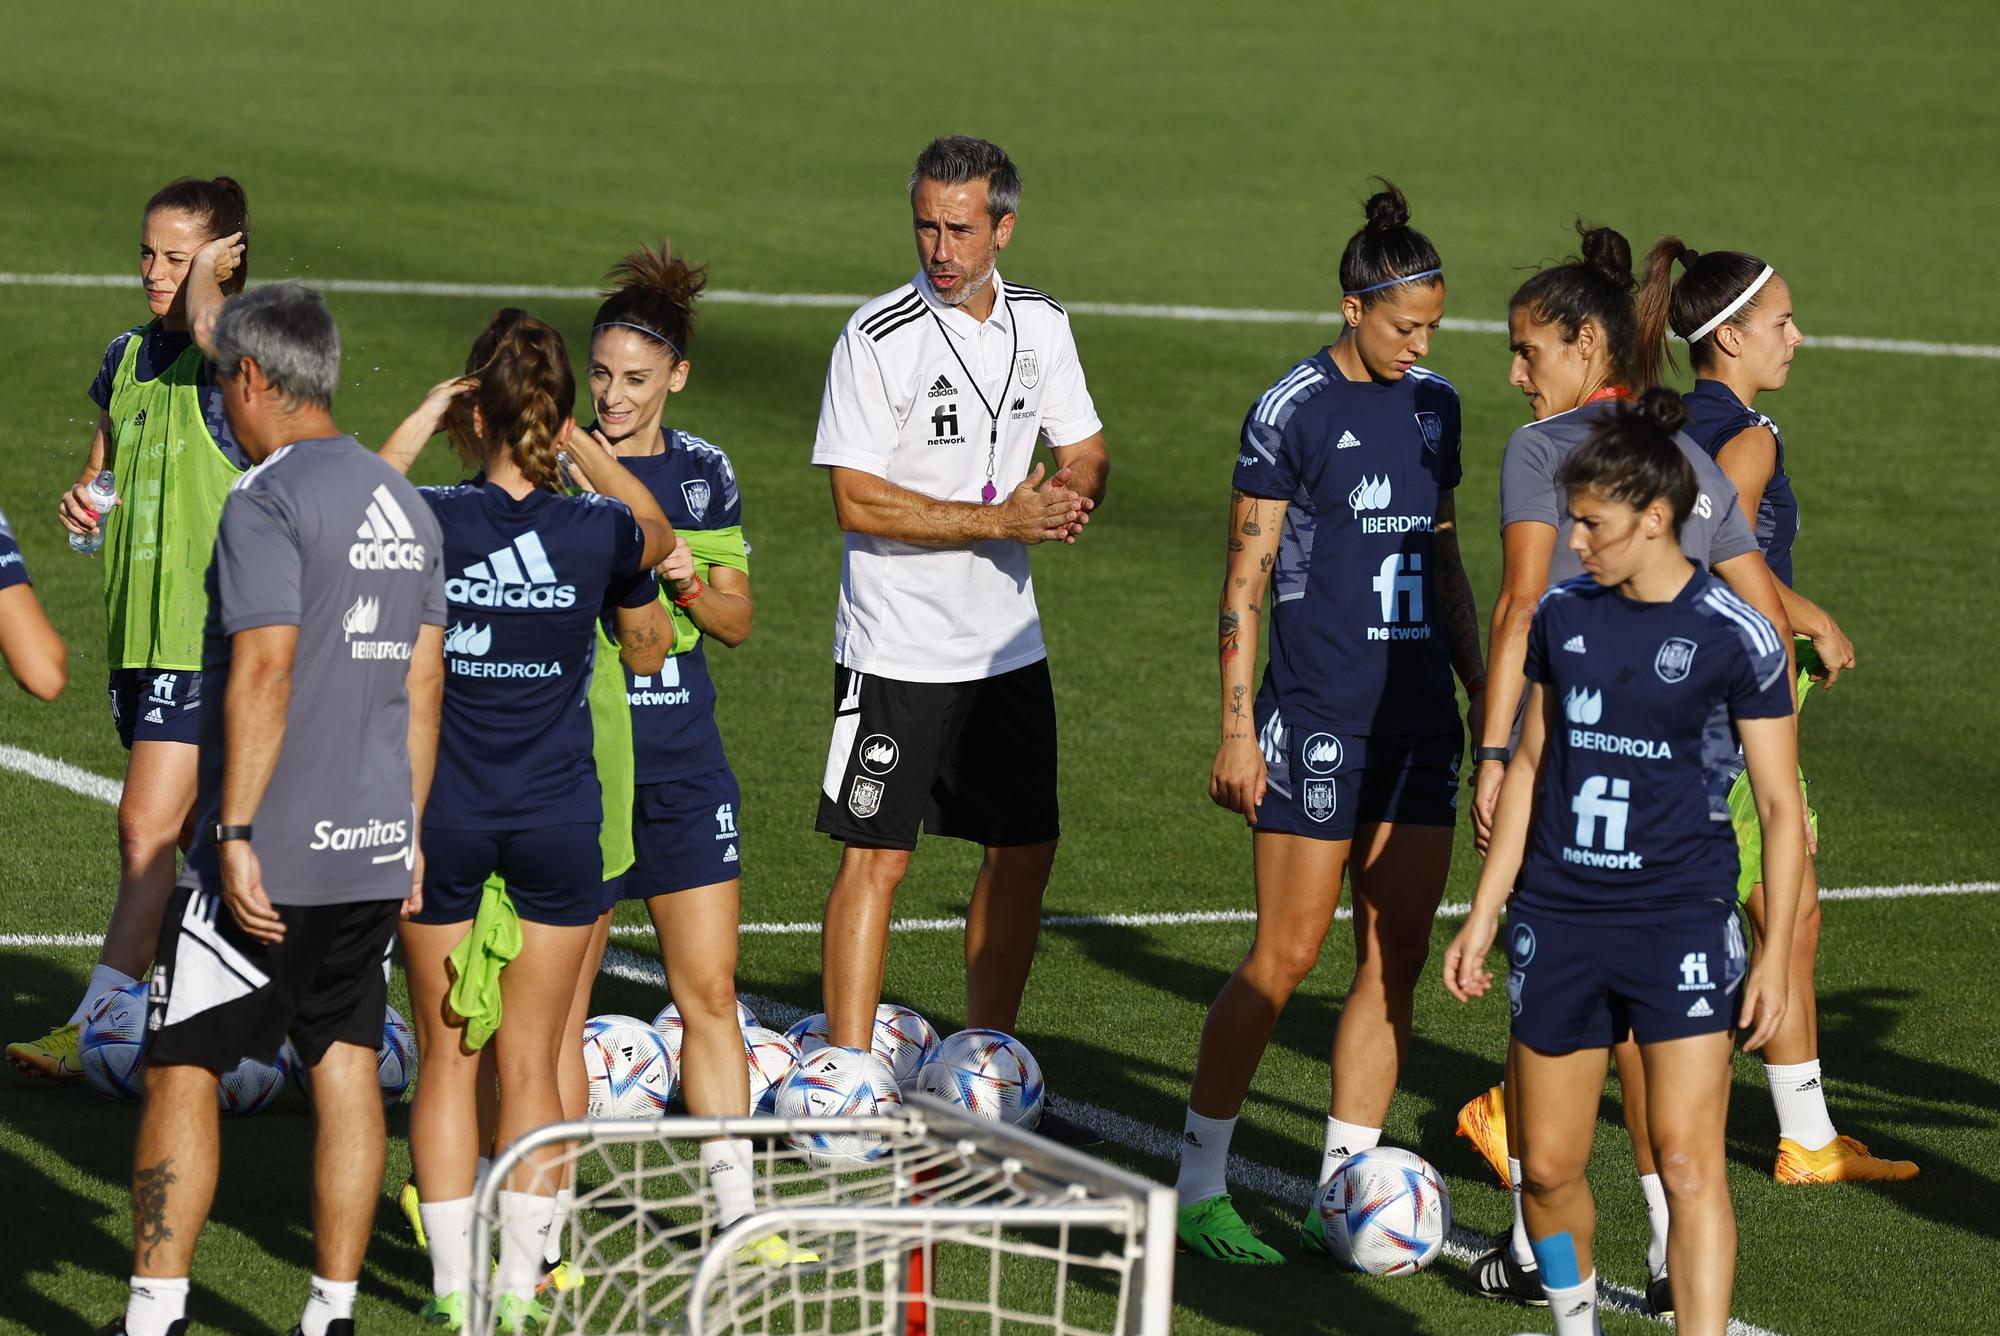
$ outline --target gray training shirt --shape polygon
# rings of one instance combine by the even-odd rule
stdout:
[[[299,630],[281,752],[252,824],[264,887],[273,904],[312,905],[406,898],[411,892],[416,829],[412,811],[406,678],[420,625],[444,625],[446,611],[439,525],[413,486],[350,436],[292,442],[236,481],[224,505],[206,585],[208,595],[196,829],[181,881],[199,890],[222,890],[212,828],[220,816],[231,636],[259,627],[294,624]]]
[[[1605,399],[1518,428],[1508,439],[1501,467],[1501,527],[1520,521],[1544,522],[1557,530],[1557,544],[1551,558],[1548,587],[1584,575],[1581,563],[1568,546],[1571,527],[1564,490],[1555,481],[1562,461],[1587,441],[1617,401]],[[1738,491],[1716,463],[1684,433],[1676,433],[1676,442],[1695,470],[1698,487],[1697,506],[1681,528],[1681,547],[1689,559],[1711,569],[1720,563],[1758,549],[1756,539],[1738,504]]]

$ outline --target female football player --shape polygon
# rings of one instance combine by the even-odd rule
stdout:
[[[1387,185],[1366,203],[1367,222],[1348,242],[1340,263],[1342,331],[1336,341],[1293,366],[1253,405],[1243,429],[1231,503],[1219,629],[1223,735],[1209,782],[1212,799],[1252,825],[1258,920],[1252,947],[1211,1006],[1201,1044],[1181,1151],[1179,1235],[1191,1249],[1224,1262],[1272,1263],[1283,1257],[1253,1235],[1225,1194],[1224,1165],[1233,1125],[1280,1011],[1317,960],[1347,873],[1352,876],[1357,964],[1333,1044],[1331,1103],[1319,1176],[1323,1183],[1347,1157],[1379,1143],[1409,1035],[1412,997],[1449,867],[1462,737],[1453,684],[1454,669],[1473,702],[1474,733],[1483,678],[1476,609],[1459,557],[1452,494],[1460,479],[1458,395],[1444,378],[1417,366],[1444,311],[1445,289],[1438,252],[1412,227],[1402,194]],[[1252,702],[1260,605],[1274,588],[1269,667]],[[1301,1240],[1320,1247],[1316,1213],[1309,1211]]]
[[[176,180],[156,193],[143,209],[139,267],[151,320],[112,339],[89,393],[100,412],[78,481],[59,499],[58,517],[72,536],[101,537],[112,719],[130,756],[118,810],[121,879],[100,957],[70,1019],[37,1040],[11,1044],[6,1053],[15,1066],[62,1082],[82,1079],[76,1052],[80,1021],[98,998],[145,975],[154,954],[194,799],[206,575],[224,496],[248,462],[226,423],[213,365],[211,332],[225,294],[240,290],[246,278],[249,217],[244,189],[230,177]],[[85,489],[105,468],[113,471],[120,500],[108,516],[97,515]]]
[[[1687,433],[1729,475],[1778,585],[1777,591],[1792,628],[1807,640],[1827,688],[1856,663],[1853,645],[1829,613],[1793,588],[1793,546],[1800,514],[1785,465],[1785,446],[1776,424],[1752,408],[1759,394],[1783,388],[1802,335],[1794,318],[1792,295],[1785,279],[1757,257],[1734,251],[1697,253],[1672,236],[1660,239],[1649,254],[1639,304],[1641,345],[1655,362],[1672,360],[1667,333],[1687,343],[1696,381],[1687,397]],[[1855,1138],[1838,1135],[1827,1110],[1818,1050],[1814,968],[1821,927],[1815,867],[1817,816],[1808,805],[1808,858],[1792,945],[1791,1004],[1785,1027],[1765,1049],[1765,1073],[1778,1118],[1780,1139],[1773,1177],[1786,1184],[1897,1180],[1915,1176],[1915,1164],[1875,1157]],[[1762,943],[1766,907],[1758,883],[1760,832],[1742,774],[1731,791],[1731,812],[1743,854],[1739,887]],[[1797,679],[1800,706],[1815,678],[1808,671]]]
[[[1558,471],[1572,525],[1566,546],[1587,573],[1550,590],[1533,618],[1523,666],[1530,685],[1520,746],[1508,764],[1473,909],[1444,958],[1444,984],[1459,1001],[1486,993],[1492,979],[1483,962],[1507,912],[1514,1146],[1522,1167],[1527,1229],[1559,1336],[1595,1336],[1596,1280],[1591,1250],[1596,1216],[1585,1174],[1611,1044],[1629,1032],[1646,1070],[1647,1127],[1668,1200],[1677,1331],[1721,1335],[1728,1324],[1736,1230],[1726,1184],[1725,1130],[1734,1025],[1754,1052],[1776,1034],[1786,1012],[1788,942],[1804,856],[1803,803],[1798,793],[1789,657],[1772,623],[1683,553],[1680,529],[1698,506],[1696,474],[1673,435],[1685,412],[1671,391],[1655,389],[1612,410]],[[1763,872],[1774,920],[1770,949],[1751,967],[1735,913],[1736,846],[1725,822],[1732,763],[1713,743],[1718,734],[1740,739],[1765,832]]]
[[[0,513],[0,661],[21,688],[42,701],[54,701],[67,684],[68,655],[66,646],[36,598],[18,543],[4,513]]]

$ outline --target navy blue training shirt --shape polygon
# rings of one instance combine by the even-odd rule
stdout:
[[[168,369],[194,344],[190,331],[167,330],[159,319],[121,334],[112,341],[88,393],[100,409],[109,409],[114,382],[130,341],[140,340],[134,372],[140,382],[155,380]],[[211,437],[231,464],[241,471],[254,465],[234,437],[228,425],[214,364],[204,360],[196,385],[203,420]]]
[[[1583,576],[1548,591],[1533,619],[1525,667],[1528,679],[1542,685],[1553,717],[1540,771],[1538,796],[1517,900],[1534,909],[1648,916],[1714,901],[1734,901],[1739,856],[1726,798],[1738,764],[1735,719],[1789,716],[1793,707],[1785,653],[1771,624],[1714,576],[1698,568],[1670,603],[1637,603]]]
[[[1774,469],[1756,508],[1755,537],[1773,574],[1789,588],[1793,585],[1792,547],[1800,527],[1798,506],[1785,466],[1785,445],[1776,423],[1742,403],[1723,382],[1698,378],[1684,400],[1689,415],[1682,430],[1714,459],[1724,446],[1742,431],[1756,427],[1769,428],[1776,442]]]
[[[20,547],[4,513],[0,513],[0,589],[21,585],[31,584]]]
[[[716,691],[705,660],[703,641],[697,640],[688,650],[670,656],[658,674],[640,677],[626,671],[633,726],[636,782],[647,785],[706,773],[726,767],[727,761],[715,716]],[[665,449],[658,455],[621,457],[621,462],[649,490],[679,534],[741,527],[742,501],[733,469],[723,450],[686,432],[664,427]]]
[[[1418,735],[1458,729],[1449,647],[1435,598],[1434,521],[1442,496],[1461,481],[1460,412],[1457,392],[1443,377],[1417,367],[1393,384],[1348,381],[1324,349],[1294,366],[1255,402],[1245,421],[1232,485],[1241,492],[1288,501],[1274,572],[1269,661],[1260,692],[1259,714],[1276,708],[1289,723],[1309,720],[1322,729],[1358,735]]]
[[[602,821],[601,798],[592,755],[592,731],[586,702],[595,637],[594,622],[615,590],[625,590],[625,606],[642,606],[657,594],[642,570],[643,535],[626,505],[595,494],[568,496],[538,490],[517,501],[496,485],[477,479],[462,485],[419,489],[443,529],[447,603],[446,672],[437,767],[423,821],[439,829],[506,830]]]

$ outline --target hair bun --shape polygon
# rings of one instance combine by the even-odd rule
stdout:
[[[1636,284],[1632,270],[1632,255],[1629,243],[1620,233],[1609,227],[1588,227],[1580,222],[1577,227],[1581,240],[1581,257],[1591,268],[1620,285],[1626,291],[1635,290]]]
[[[1377,178],[1383,189],[1368,198],[1365,205],[1367,220],[1364,230],[1370,233],[1383,233],[1407,227],[1410,221],[1410,211],[1403,193],[1390,182]]]
[[[1687,419],[1687,411],[1681,395],[1669,387],[1653,386],[1640,393],[1633,401],[1634,410],[1651,419],[1667,432],[1677,432]]]

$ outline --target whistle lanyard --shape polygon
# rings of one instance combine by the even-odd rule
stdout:
[[[996,403],[988,403],[979,384],[955,346],[952,337],[934,309],[931,314],[947,347],[959,364],[969,386],[983,408],[988,411],[990,420],[989,449],[981,498],[982,504],[992,504],[997,498],[995,479],[999,414],[1005,407],[1018,356],[1018,322],[1010,316],[1010,356],[1002,391]]]

